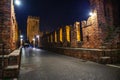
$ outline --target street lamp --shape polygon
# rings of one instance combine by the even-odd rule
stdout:
[[[94,13],[90,12],[89,15],[92,16],[93,14]]]
[[[20,38],[23,38],[23,35],[20,35]]]
[[[23,35],[20,35],[20,44],[22,47],[23,41]]]
[[[23,43],[23,39],[20,39],[20,41],[21,47]]]
[[[94,16],[95,14],[95,12],[91,12],[90,11],[89,16]]]
[[[38,40],[38,48],[39,46],[39,35],[36,36]]]
[[[22,41],[24,39],[19,39]]]
[[[33,38],[33,47],[35,47],[35,38]]]

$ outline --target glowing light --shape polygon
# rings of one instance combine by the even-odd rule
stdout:
[[[89,16],[95,16],[96,13],[95,12],[91,12],[90,11]]]
[[[62,39],[63,35],[62,37],[63,32],[62,34],[62,28],[60,28],[60,41],[63,42],[63,37]]]
[[[69,43],[70,41],[70,27],[68,26],[66,26],[66,38]]]
[[[35,38],[33,38],[33,41],[35,41]]]
[[[37,48],[33,47],[33,51],[34,50]]]
[[[20,35],[20,38],[23,38],[23,35]]]
[[[33,38],[33,44],[35,48],[35,38]]]
[[[15,0],[15,4],[19,6],[21,5],[21,4],[20,0]]]
[[[90,12],[89,15],[92,16],[93,14],[94,13]]]
[[[35,36],[38,38],[39,38],[39,35]]]
[[[55,42],[57,42],[57,34],[55,30]]]

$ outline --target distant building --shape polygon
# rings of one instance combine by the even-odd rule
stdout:
[[[28,16],[27,23],[27,37],[30,42],[34,41],[33,40],[33,38],[35,38],[37,34],[38,36],[40,32],[39,27],[39,17]]]

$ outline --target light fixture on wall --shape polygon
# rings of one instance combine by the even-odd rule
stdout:
[[[38,44],[37,44],[39,48],[39,39],[40,36],[39,35],[35,36],[37,37],[38,43],[37,41]]]
[[[91,12],[90,11],[89,16],[93,16],[93,12]]]
[[[95,12],[89,12],[89,16],[94,16],[95,14]]]
[[[35,49],[35,38],[33,38],[33,46]]]
[[[15,0],[15,4],[18,6],[22,5],[21,4],[21,1],[19,0]]]

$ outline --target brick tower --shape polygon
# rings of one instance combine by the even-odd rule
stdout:
[[[35,38],[36,35],[39,35],[40,31],[39,30],[39,17],[36,17],[28,16],[27,23],[27,37],[30,42],[32,42],[33,38]]]

